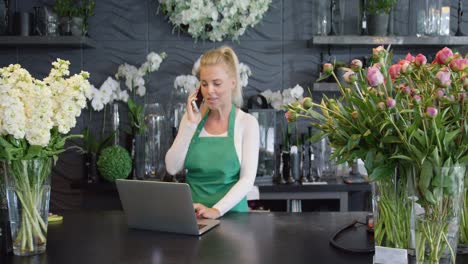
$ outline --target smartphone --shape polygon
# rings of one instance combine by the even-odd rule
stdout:
[[[195,100],[192,101],[192,106],[194,110],[194,111],[199,112],[200,110],[201,105],[203,101],[203,95],[202,97],[201,87],[198,91],[197,95]]]

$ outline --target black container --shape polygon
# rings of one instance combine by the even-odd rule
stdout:
[[[32,14],[28,12],[16,12],[14,16],[14,31],[15,35],[24,36],[30,36],[32,31],[32,23],[33,21]]]

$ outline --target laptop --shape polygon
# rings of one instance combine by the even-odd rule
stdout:
[[[185,183],[178,183],[151,181],[129,180],[118,179],[116,183],[123,209],[127,219],[128,226],[132,228],[170,232],[194,235],[201,235],[219,224],[220,220],[204,219],[198,219],[195,214],[189,185]]]

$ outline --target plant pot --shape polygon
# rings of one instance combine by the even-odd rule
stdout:
[[[84,28],[83,19],[80,17],[72,17],[71,21],[70,32],[71,30],[71,35],[76,36],[83,36],[85,32],[84,33]]]
[[[26,256],[40,254],[46,251],[48,217],[50,193],[51,188],[50,179],[52,164],[52,158],[43,159],[25,160],[9,161],[6,166],[6,184],[9,216],[13,249],[14,254],[20,256]]]
[[[369,35],[378,36],[386,36],[388,31],[388,28],[389,14],[369,14],[368,19],[368,27]]]

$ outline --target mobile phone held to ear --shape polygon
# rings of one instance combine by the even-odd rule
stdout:
[[[200,110],[201,105],[203,101],[203,97],[201,92],[201,88],[199,88],[196,98],[196,99],[191,102],[192,106],[194,110],[194,111],[199,112]]]

